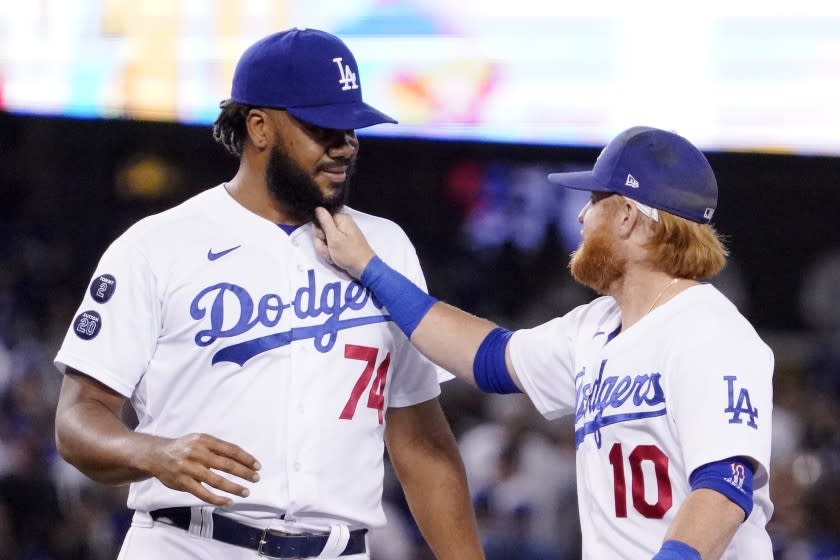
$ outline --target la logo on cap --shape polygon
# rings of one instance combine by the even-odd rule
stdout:
[[[342,91],[346,91],[359,88],[356,75],[352,70],[350,66],[342,64],[343,58],[341,57],[337,57],[332,60],[337,64],[339,70],[340,76],[338,83],[342,84]]]

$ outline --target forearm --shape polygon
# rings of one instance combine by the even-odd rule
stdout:
[[[151,477],[146,460],[152,443],[161,439],[146,434],[136,433],[130,429],[104,405],[93,402],[81,402],[59,409],[56,420],[56,441],[58,450],[62,457],[92,479],[102,483],[118,485],[145,479]]]
[[[699,552],[703,560],[716,560],[720,558],[740,525],[744,520],[744,510],[720,493],[709,489],[702,488],[692,492],[681,506],[666,535],[664,540],[677,540],[687,544]]]
[[[411,407],[388,409],[385,438],[390,457],[413,515],[425,538],[438,560],[479,560],[483,558],[477,527],[468,491],[465,472],[456,442],[438,402],[434,399]]]
[[[411,336],[411,341],[422,354],[443,368],[475,386],[473,366],[476,354],[487,334],[497,326],[490,321],[475,316],[442,302],[437,302],[429,310],[419,323]]]
[[[413,516],[437,560],[475,560],[484,558],[464,473],[457,451],[440,450],[441,453],[427,457],[421,467],[397,468],[401,483]]]
[[[419,351],[432,361],[466,381],[475,384],[473,365],[478,348],[489,332],[495,328],[495,324],[437,300],[426,293],[407,278],[375,257],[369,261],[360,277],[360,282],[374,293],[378,300],[386,306],[394,322],[411,341]]]

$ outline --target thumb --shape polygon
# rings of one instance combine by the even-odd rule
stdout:
[[[332,215],[323,207],[317,207],[315,210],[315,216],[319,226],[324,233],[327,241],[336,236],[338,230],[337,229],[336,223]]]
[[[331,264],[333,263],[330,254],[329,249],[327,245],[323,236],[323,232],[321,232],[321,235],[316,234],[313,237],[314,246],[317,254],[325,261]]]

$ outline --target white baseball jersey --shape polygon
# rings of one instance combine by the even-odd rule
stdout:
[[[615,337],[622,319],[616,300],[605,296],[533,329],[517,331],[510,340],[511,357],[522,386],[541,413],[550,419],[574,413],[577,454],[577,479],[584,559],[622,558],[629,559],[650,558],[660,549],[666,531],[690,491],[689,475],[701,465],[735,456],[749,456],[759,464],[754,480],[754,508],[729,545],[722,559],[771,560],[773,551],[765,526],[772,513],[768,484],[771,430],[773,353],[733,304],[711,285],[703,284],[687,289]]]
[[[230,495],[236,502],[222,510],[238,518],[269,519],[285,513],[285,518],[308,526],[339,522],[355,527],[379,527],[385,523],[382,505],[384,411],[389,407],[406,407],[439,396],[438,375],[446,375],[417,352],[370,293],[349,276],[316,257],[310,223],[288,234],[275,224],[246,210],[219,185],[172,209],[141,220],[117,239],[105,252],[55,361],[60,370],[70,367],[87,374],[131,400],[139,418],[138,431],[164,437],[177,437],[201,431],[238,445],[261,461],[260,482],[235,481],[251,490],[248,499]],[[346,208],[380,255],[418,285],[426,287],[414,248],[400,227],[389,221]],[[144,512],[166,507],[207,505],[189,493],[174,491],[153,478],[131,484],[128,507]]]

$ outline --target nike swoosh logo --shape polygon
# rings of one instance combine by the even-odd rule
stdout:
[[[241,247],[241,244],[236,246],[222,251],[216,252],[214,253],[212,249],[208,250],[207,257],[209,261],[214,261]]]

